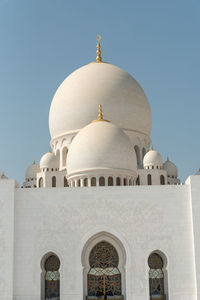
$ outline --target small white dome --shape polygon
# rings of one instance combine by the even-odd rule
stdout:
[[[37,173],[39,173],[41,171],[39,165],[34,161],[26,170],[26,172],[25,177],[28,178],[35,178],[36,180],[37,175],[36,177]]]
[[[40,167],[41,169],[46,168],[51,168],[56,169],[54,168],[59,168],[59,163],[57,158],[54,153],[48,152],[47,153],[43,155],[40,161]]]
[[[160,168],[158,169],[162,168],[163,164],[162,158],[159,152],[153,149],[151,150],[145,154],[143,161],[143,165],[145,169],[150,168]]]
[[[74,173],[85,171],[100,171],[104,170],[109,172],[109,170],[121,170],[121,172],[127,171],[129,173],[135,174],[137,169],[136,156],[135,151],[130,142],[129,138],[121,129],[109,122],[103,121],[99,121],[97,122],[93,122],[82,129],[75,137],[72,142],[68,152],[67,161],[67,171],[68,175]]]
[[[168,159],[167,160],[163,165],[164,170],[166,170],[168,176],[173,176],[177,178],[178,174],[177,168],[175,164],[173,163]]]

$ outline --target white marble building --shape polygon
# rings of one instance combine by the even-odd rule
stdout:
[[[35,162],[27,169],[23,186],[19,188],[14,179],[9,179],[1,172],[0,177],[0,295],[2,300],[92,300],[96,299],[121,300],[195,300],[200,299],[200,174],[190,176],[183,185],[179,183],[177,167],[168,159],[164,162],[159,152],[151,148],[151,113],[148,101],[143,90],[132,76],[119,68],[101,60],[100,45],[98,41],[96,62],[81,67],[64,80],[56,92],[50,108],[49,125],[51,136],[51,150],[42,156],[39,166]]]

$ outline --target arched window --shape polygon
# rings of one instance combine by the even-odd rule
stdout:
[[[143,159],[146,153],[146,149],[144,147],[142,150],[142,157]]]
[[[160,183],[161,185],[165,185],[165,178],[162,174],[160,177]]]
[[[150,269],[149,272],[149,286],[150,300],[159,300],[157,299],[163,300],[165,299],[164,286],[164,278],[163,265],[163,261],[160,255],[156,253],[154,253],[150,255],[148,259],[148,264]]]
[[[140,165],[140,151],[138,146],[136,144],[134,147],[136,153],[137,161],[137,166],[139,169]]]
[[[56,177],[54,175],[52,178],[52,187],[56,187]]]
[[[93,177],[91,179],[91,186],[96,186],[96,179],[97,178]]]
[[[99,180],[99,186],[105,186],[105,178],[104,177],[100,177]]]
[[[147,178],[148,185],[152,185],[152,178],[150,173],[149,175],[148,173]]]
[[[60,262],[57,256],[53,255],[51,255],[46,259],[45,264],[45,300],[59,300],[60,298],[60,275],[59,270],[60,266]]]
[[[113,178],[112,177],[108,177],[108,186],[113,186]]]
[[[127,181],[125,177],[123,180],[123,185],[126,186],[127,185]]]
[[[117,177],[116,180],[116,185],[119,186],[121,185],[121,181],[120,177]]]
[[[78,187],[80,187],[81,183],[80,179],[78,179],[77,184]]]
[[[62,166],[65,167],[66,166],[66,162],[67,154],[68,150],[67,147],[64,147],[62,151]]]
[[[59,148],[56,152],[56,156],[59,160],[60,158],[60,152]]]
[[[88,273],[88,296],[95,297],[104,297],[105,300],[107,296],[121,296],[121,276],[120,272],[118,268],[119,261],[119,257],[117,252],[115,248],[109,243],[105,241],[101,241],[93,247],[90,253],[89,257],[89,261],[90,269]]]
[[[64,187],[68,187],[68,182],[65,176],[64,178]]]
[[[42,176],[39,180],[39,188],[43,187],[43,179]]]
[[[88,185],[88,179],[86,177],[83,182],[84,187],[87,187]]]
[[[136,180],[136,185],[140,185],[140,177],[139,174]]]
[[[59,148],[56,152],[56,156],[58,163],[59,167],[60,165],[60,151]]]

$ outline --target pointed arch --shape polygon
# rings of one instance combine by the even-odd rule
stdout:
[[[56,176],[53,176],[52,179],[52,187],[56,187]]]
[[[101,176],[99,179],[99,186],[105,186],[105,178]]]
[[[165,185],[165,179],[164,175],[160,175],[160,183],[161,185]]]
[[[59,169],[60,167],[60,150],[58,148],[56,151],[56,156],[58,163]]]
[[[148,185],[152,185],[152,178],[151,174],[148,174],[147,177],[147,181]]]
[[[96,177],[92,177],[91,180],[91,184],[92,188],[94,186],[96,186]]]
[[[141,164],[140,154],[140,150],[138,145],[135,145],[134,148],[136,154],[137,162],[137,167],[139,168]]]
[[[39,180],[39,188],[42,188],[44,185],[44,181],[42,177],[40,177]]]
[[[90,269],[90,265],[89,260],[90,254],[95,245],[96,245],[101,242],[105,242],[110,244],[111,245],[115,248],[117,252],[119,257],[119,261],[118,268],[121,275],[121,294],[124,295],[126,294],[125,283],[125,274],[126,256],[126,252],[124,247],[120,240],[115,236],[110,233],[106,232],[99,232],[88,239],[83,248],[81,255],[81,259],[83,267],[83,287],[84,297],[88,295],[87,281],[88,273]]]
[[[122,178],[118,177],[116,179],[116,185],[119,186],[121,185],[121,179]]]
[[[143,159],[146,153],[146,149],[144,147],[142,150],[142,159]]]
[[[113,186],[113,177],[109,176],[108,179],[108,186]]]
[[[42,268],[41,277],[41,299],[47,300],[52,299],[56,300],[60,300],[60,260],[56,254],[52,252],[49,252],[44,255],[41,261],[41,270]]]
[[[168,299],[168,286],[167,265],[167,259],[164,253],[159,250],[152,251],[148,258],[149,274],[149,294],[150,300],[163,300]]]
[[[110,243],[106,241],[101,241],[96,244],[92,249],[89,256],[89,261],[90,269],[87,275],[87,295],[91,297],[104,297],[104,299],[109,296],[115,297],[116,296],[121,296],[121,275],[120,271],[118,267],[119,261],[119,257],[117,251],[114,246]]]
[[[65,147],[62,149],[62,167],[66,167],[66,161],[67,157],[68,149],[69,148]]]

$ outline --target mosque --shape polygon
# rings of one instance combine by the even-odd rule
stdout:
[[[100,36],[98,36],[96,60],[76,70],[64,80],[57,90],[52,101],[49,114],[49,126],[51,138],[49,151],[42,156],[39,165],[35,161],[26,169],[25,180],[21,189],[14,179],[8,179],[1,171],[0,176],[0,292],[2,300],[164,300],[196,300],[200,298],[200,171],[195,175],[189,176],[185,183],[180,183],[176,165],[168,159],[164,163],[160,153],[151,146],[151,112],[148,100],[143,90],[135,79],[125,71],[109,63],[101,61]]]

